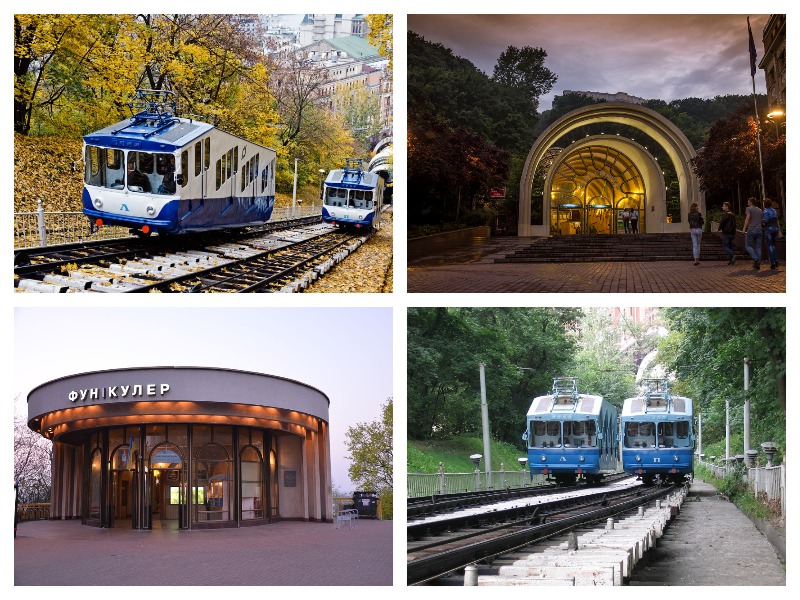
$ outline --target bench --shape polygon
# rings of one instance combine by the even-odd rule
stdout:
[[[334,517],[334,527],[337,529],[346,525],[351,529],[355,524],[355,522],[358,518],[358,511],[355,509],[344,509],[339,511]]]

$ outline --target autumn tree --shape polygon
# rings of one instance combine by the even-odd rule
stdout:
[[[738,110],[728,117],[718,121],[712,126],[705,146],[698,152],[693,164],[700,181],[701,190],[705,192],[707,205],[720,204],[724,201],[734,199],[739,213],[743,212],[743,199],[749,196],[761,198],[761,177],[758,144],[758,128],[751,104],[742,104]],[[762,131],[760,142],[767,197],[778,198],[779,191],[777,182],[785,176],[785,137],[765,136]]]
[[[359,145],[358,156],[366,157],[370,149],[370,140],[381,132],[382,126],[380,118],[380,98],[364,84],[352,86],[337,88],[332,99],[336,112],[341,114],[355,141]]]
[[[389,64],[389,71],[393,71],[393,15],[389,14],[371,14],[365,16],[365,20],[369,28],[366,38],[374,46],[378,46],[379,54],[388,58]]]
[[[80,135],[124,116],[126,102],[135,89],[137,72],[130,73],[131,65],[136,65],[142,60],[144,50],[139,27],[132,16],[118,15],[35,14],[14,16],[14,131],[20,133],[54,133]]]

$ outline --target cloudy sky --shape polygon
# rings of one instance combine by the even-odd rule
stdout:
[[[544,65],[559,77],[550,94],[541,98],[540,110],[550,109],[553,95],[561,95],[564,90],[613,93],[622,92],[647,99],[659,98],[666,101],[689,97],[710,98],[719,95],[752,93],[748,48],[747,15],[430,15],[408,14],[408,29],[422,35],[426,40],[440,43],[491,76],[497,57],[510,45],[541,47],[549,54]],[[749,15],[759,61],[763,55],[762,32],[769,15]],[[766,93],[763,71],[758,70],[755,77],[757,93]]]
[[[330,399],[330,417],[332,472],[334,483],[342,492],[354,490],[347,474],[348,463],[344,443],[347,428],[361,422],[374,421],[380,417],[380,407],[393,393],[392,310],[388,308],[121,308],[16,308],[14,316],[14,348],[15,352],[12,397],[21,396],[14,409],[21,414],[27,414],[26,394],[36,386],[62,376],[97,370],[142,366],[201,366],[227,368],[270,374],[300,381],[324,392]]]

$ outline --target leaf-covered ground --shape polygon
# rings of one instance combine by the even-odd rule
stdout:
[[[14,141],[14,212],[31,212],[37,210],[37,200],[42,200],[46,212],[73,212],[82,210],[81,199],[83,184],[83,165],[81,161],[82,139],[68,139],[56,137],[26,136],[15,134]]]
[[[391,209],[383,214],[383,225],[370,240],[307,290],[305,293],[391,293],[393,289],[393,250],[392,246],[393,234],[393,215]]]

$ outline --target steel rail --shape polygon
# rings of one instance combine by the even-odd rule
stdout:
[[[554,491],[580,488],[589,489],[581,484],[565,485],[559,485],[551,483],[546,483],[541,485],[474,492],[434,495],[407,499],[407,518],[413,518],[430,516],[471,506],[478,506],[483,504],[550,493]],[[621,472],[606,476],[601,483],[591,485],[603,485],[617,480],[626,478],[631,476]]]
[[[284,221],[269,222],[259,226],[221,232],[217,231],[177,236],[173,235],[144,238],[138,237],[121,238],[116,240],[96,240],[30,248],[19,248],[14,250],[14,274],[19,276],[57,272],[64,266],[71,264],[82,265],[140,255],[147,256],[160,251],[184,251],[197,245],[198,241],[203,244],[216,243],[222,238],[229,241],[246,239],[295,227],[320,223],[321,215]]]
[[[680,486],[673,486],[666,488],[658,488],[645,491],[640,488],[627,499],[614,499],[619,501],[601,501],[599,508],[528,527],[484,541],[478,541],[427,556],[411,560],[407,564],[407,585],[418,585],[435,579],[476,562],[494,559],[499,555],[511,552],[561,533],[565,533],[577,527],[601,520],[634,509],[659,497],[667,495]]]

